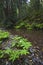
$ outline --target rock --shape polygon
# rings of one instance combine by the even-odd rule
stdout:
[[[36,51],[34,48],[30,47],[30,52],[33,53]]]

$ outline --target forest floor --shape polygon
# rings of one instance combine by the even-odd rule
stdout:
[[[6,31],[10,32],[10,34],[14,36],[17,35],[21,36],[27,39],[28,39],[28,41],[32,42],[33,47],[31,49],[30,47],[31,57],[32,57],[30,62],[28,59],[28,58],[24,61],[27,61],[27,64],[24,64],[27,65],[43,65],[43,31],[28,31],[21,29],[23,30],[19,30],[11,29],[13,30],[10,29]],[[13,65],[19,65],[17,64],[21,65],[24,65],[22,61],[22,63],[21,62],[20,60],[16,62],[17,63]],[[11,65],[13,64],[8,64]],[[35,52],[34,53],[34,51],[35,51]],[[36,62],[37,62],[37,63],[36,64]],[[2,65],[2,64],[1,63],[1,65]],[[4,64],[3,63],[3,65],[4,65]]]
[[[16,35],[22,36],[23,37],[27,39],[28,39],[28,41],[32,42],[33,47],[36,51],[36,54],[35,54],[37,58],[38,55],[39,59],[37,60],[41,59],[42,60],[42,64],[38,63],[41,65],[43,65],[43,31],[42,30],[34,31],[28,31],[21,29],[23,30],[8,30],[11,34]],[[37,65],[37,64],[36,63],[36,65]]]
[[[40,31],[32,31],[20,30],[16,30],[12,29],[14,30],[8,30],[11,34],[16,35],[22,36],[23,37],[27,39],[28,39],[28,41],[32,42],[33,46],[37,46],[40,47],[40,48],[43,52],[43,31],[39,30]]]

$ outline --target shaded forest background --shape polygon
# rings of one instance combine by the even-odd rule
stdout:
[[[2,26],[6,27],[10,27],[13,26],[17,23],[19,22],[19,24],[21,20],[22,22],[26,21],[27,24],[27,22],[31,24],[32,23],[39,23],[37,24],[42,23],[43,25],[43,0],[30,0],[30,2],[27,1],[29,0],[0,0],[0,26],[4,27]],[[39,26],[40,26],[40,25],[39,24]]]

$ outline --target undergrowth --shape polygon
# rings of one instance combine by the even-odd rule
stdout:
[[[28,42],[28,40],[22,37],[20,37],[17,35],[13,38],[11,39],[13,39],[12,46],[12,47],[16,46],[18,48],[27,49],[31,46],[31,42]]]
[[[36,30],[41,29],[39,30],[43,29],[43,23],[31,23],[31,24],[27,22],[24,21],[22,22],[17,23],[16,27],[15,25],[15,29],[23,29],[24,28],[28,30],[31,30],[38,29]]]
[[[29,51],[28,51],[31,46],[32,46],[31,42],[28,42],[28,40],[23,38],[24,37],[21,37],[17,35],[13,38],[12,39],[12,43],[10,48],[4,50],[0,50],[0,58],[7,58],[8,56],[8,60],[14,61],[15,60],[19,58],[23,55],[25,55],[29,54]]]
[[[4,31],[0,30],[0,40],[3,39],[8,38],[9,37],[9,33]]]

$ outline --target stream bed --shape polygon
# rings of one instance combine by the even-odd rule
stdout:
[[[15,36],[16,35],[22,36],[23,37],[27,39],[31,42],[32,42],[32,45],[34,46],[30,47],[29,52],[30,50],[30,55],[24,56],[23,56],[20,58],[16,60],[15,61],[15,62],[8,61],[7,59],[0,59],[0,65],[43,65],[43,31],[32,31],[18,30],[8,30],[6,31],[10,32],[10,38]],[[5,45],[5,42],[3,42],[2,47],[3,49],[6,48],[10,47],[11,39],[7,40],[9,41],[6,40],[7,43]]]

